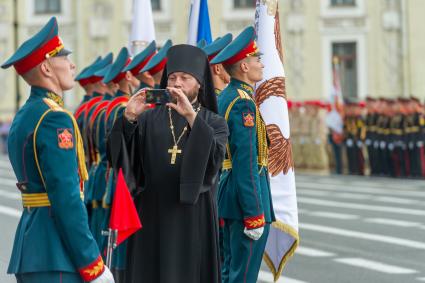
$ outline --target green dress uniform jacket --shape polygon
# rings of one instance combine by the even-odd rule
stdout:
[[[9,157],[18,182],[17,186],[21,190],[24,209],[17,229],[8,272],[18,275],[32,273],[63,272],[80,274],[82,280],[89,281],[93,280],[103,272],[104,266],[99,250],[88,227],[87,213],[82,199],[83,191],[83,180],[88,177],[85,167],[83,147],[77,124],[71,113],[62,108],[63,103],[61,98],[48,90],[38,87],[31,87],[31,94],[26,102],[16,115],[11,128],[8,142],[9,148]]]
[[[260,116],[252,97],[253,92],[252,87],[236,79],[232,79],[228,87],[224,89],[218,98],[219,113],[226,118],[229,127],[230,135],[228,139],[226,158],[223,165],[223,171],[220,180],[218,196],[219,217],[227,219],[240,220],[245,222],[246,227],[253,228],[264,226],[264,222],[270,223],[274,220],[267,166],[267,148],[267,141],[261,141],[266,144],[259,145],[259,139],[257,130],[257,123],[264,123],[261,118],[257,121]]]

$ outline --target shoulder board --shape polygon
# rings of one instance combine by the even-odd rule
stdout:
[[[239,95],[239,96],[241,99],[245,99],[252,100],[252,99],[249,95],[248,93],[243,90],[239,89],[237,89],[237,91]]]
[[[97,105],[91,117],[90,118],[90,125],[93,125],[94,122],[97,117],[102,110],[106,109],[110,101],[103,101]]]
[[[89,113],[96,103],[103,99],[103,97],[102,96],[98,96],[93,98],[86,103],[88,103],[86,107],[86,110],[84,114],[85,115],[85,119],[87,119],[87,118],[89,114]]]
[[[56,102],[51,99],[47,98],[43,98],[43,100],[49,107],[51,109],[54,111],[63,111],[65,110],[56,103]]]
[[[128,102],[129,98],[125,96],[120,96],[122,97],[118,97],[112,100],[109,104],[106,111],[105,118],[107,120],[112,111],[119,105],[125,104]]]
[[[74,116],[77,120],[85,110],[87,106],[88,102],[85,102],[81,104],[76,110],[74,114]]]

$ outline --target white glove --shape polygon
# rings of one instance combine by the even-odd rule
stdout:
[[[366,146],[370,146],[372,143],[373,142],[369,139],[365,139],[367,140],[365,142]]]
[[[389,143],[388,145],[388,149],[392,151],[393,149],[394,151],[394,144],[393,143]]]
[[[353,145],[354,144],[352,139],[348,139],[346,140],[346,144],[348,147],[352,147]]]
[[[409,142],[408,145],[409,149],[413,149],[414,147],[414,142]]]
[[[380,147],[381,149],[385,149],[386,145],[385,141],[381,141],[380,143]]]
[[[379,148],[379,141],[374,141],[373,145],[375,149],[376,148]]]
[[[252,229],[248,230],[245,226],[244,231],[245,235],[255,241],[259,239],[262,235],[264,231],[264,227],[256,228],[257,229]]]
[[[417,141],[416,146],[420,148],[421,147],[425,144],[424,143],[423,141]]]
[[[107,266],[105,264],[104,269],[104,270],[102,274],[94,280],[90,281],[90,283],[115,283],[114,278],[111,272]]]

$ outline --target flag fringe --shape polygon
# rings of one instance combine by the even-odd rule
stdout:
[[[276,282],[279,278],[287,262],[294,254],[296,250],[299,245],[299,236],[297,231],[290,226],[278,220],[277,221],[272,223],[272,226],[277,229],[281,230],[283,232],[288,234],[294,238],[295,240],[293,244],[286,254],[284,254],[281,260],[277,271],[276,269],[269,255],[268,255],[266,251],[263,256],[263,259],[271,271],[274,277],[274,282]]]

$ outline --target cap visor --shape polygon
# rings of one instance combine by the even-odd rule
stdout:
[[[60,50],[56,55],[57,56],[66,56],[72,53],[73,52],[68,50],[64,48]]]

